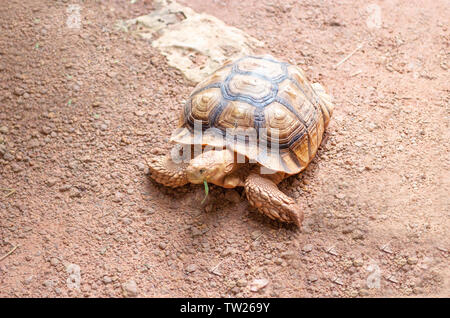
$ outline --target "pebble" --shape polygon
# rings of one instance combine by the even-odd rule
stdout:
[[[11,166],[11,170],[12,168],[13,172],[19,172],[23,170],[22,167],[15,163],[12,163]]]
[[[15,88],[13,92],[14,94],[18,96],[22,96],[25,92],[24,89],[23,89],[19,87],[15,87]]]
[[[8,161],[10,161],[14,160],[14,156],[7,152],[6,151],[3,155],[3,158]]]
[[[158,245],[161,250],[165,250],[167,246],[167,244],[163,242],[160,242]]]
[[[364,263],[362,259],[355,259],[353,262],[353,266],[357,267],[361,267],[363,264]]]
[[[315,282],[319,279],[318,278],[316,275],[312,274],[310,276],[309,274],[307,278],[308,282]]]
[[[45,134],[43,135],[48,135],[52,132],[52,128],[51,128],[47,126],[43,126],[41,129],[41,133]]]
[[[4,134],[8,134],[9,130],[8,131],[8,127],[4,126],[1,126],[0,129],[0,133]]]
[[[256,230],[251,233],[251,238],[252,240],[256,240],[261,234],[262,233],[258,230]]]
[[[264,288],[269,284],[269,280],[264,278],[262,279],[257,279],[253,280],[251,284],[250,285],[250,291],[254,292],[258,292],[260,290]]]
[[[122,285],[123,293],[125,297],[135,297],[137,296],[139,292],[138,287],[135,281],[134,280],[130,280]]]
[[[108,284],[112,282],[112,278],[108,276],[104,276],[103,279],[103,283]]]
[[[359,290],[359,295],[362,296],[367,296],[369,295],[369,291],[366,289],[363,288]]]
[[[360,231],[356,231],[352,237],[355,240],[363,240],[365,237],[364,233]]]
[[[313,249],[313,245],[311,244],[305,244],[307,245],[303,246],[302,251],[306,253],[308,253],[312,251]]]
[[[72,185],[67,184],[62,186],[59,188],[60,193],[61,192],[65,192],[71,189],[72,187]]]
[[[47,186],[51,187],[55,185],[56,184],[58,180],[57,178],[50,177],[45,181],[47,182],[45,182]]]
[[[341,200],[345,198],[345,194],[341,193],[339,193],[335,194],[335,196],[336,198]]]
[[[414,265],[418,263],[418,261],[417,257],[410,257],[407,259],[407,263],[410,265]]]
[[[57,266],[59,264],[59,260],[57,258],[53,257],[50,259],[50,264],[53,266]]]
[[[221,256],[224,257],[231,255],[233,252],[234,251],[233,248],[229,247],[227,247],[223,252],[222,250]]]
[[[236,284],[238,285],[236,286],[243,287],[247,286],[247,281],[244,279],[239,279]]]
[[[197,270],[198,266],[195,264],[190,264],[186,267],[186,271],[189,273],[191,273]]]

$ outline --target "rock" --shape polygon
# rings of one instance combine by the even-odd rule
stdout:
[[[50,259],[50,264],[53,266],[57,266],[59,264],[59,260],[57,258],[53,257]]]
[[[108,284],[112,282],[112,278],[108,276],[104,276],[103,278],[103,282],[104,284]]]
[[[47,126],[43,126],[41,129],[41,133],[45,134],[43,135],[48,135],[52,132],[52,128],[51,128]]]
[[[141,110],[138,110],[134,112],[135,115],[139,117],[141,117],[145,115],[145,112]]]
[[[303,246],[302,251],[306,253],[308,253],[312,251],[313,249],[313,245],[311,244],[305,244],[307,245]]]
[[[26,278],[25,279],[23,282],[24,285],[28,285],[32,282],[33,278],[33,275],[31,275]]]
[[[151,41],[151,45],[159,50],[167,59],[169,65],[178,69],[191,81],[198,83],[215,70],[227,59],[233,60],[243,55],[251,55],[255,49],[263,46],[264,44],[241,30],[227,25],[216,17],[204,13],[198,14],[188,7],[181,5],[174,1],[159,0],[154,2],[155,9],[150,14],[126,21],[127,26],[139,24],[139,35],[145,39],[152,39],[156,33],[160,35],[157,39]]]
[[[362,259],[355,259],[352,264],[353,264],[353,266],[357,267],[361,267],[363,264],[364,263]]]
[[[369,295],[369,291],[367,289],[361,288],[359,291],[359,295],[365,297],[363,296],[367,296]]]
[[[269,280],[264,278],[262,279],[257,279],[253,280],[249,287],[251,292],[257,292],[264,288],[269,284]]]
[[[14,160],[14,156],[7,152],[6,151],[3,155],[3,158],[8,161],[10,161]]]
[[[12,168],[13,172],[17,172],[16,173],[21,171],[23,170],[22,167],[15,163],[12,163],[11,166],[11,170]]]
[[[58,181],[58,179],[53,177],[49,177],[45,182],[47,186],[51,187],[55,185]]]
[[[247,281],[244,279],[239,279],[236,284],[238,287],[243,287],[247,286]]]
[[[335,194],[335,196],[336,198],[341,200],[345,198],[345,194],[341,193],[339,193]]]
[[[251,235],[251,239],[254,240],[255,240],[261,236],[263,234],[258,230],[256,230],[252,232]]]
[[[195,264],[190,264],[186,267],[186,271],[189,273],[191,273],[197,270],[198,266]]]
[[[137,296],[139,292],[138,287],[135,281],[133,280],[131,280],[127,282],[123,284],[122,283],[122,288],[124,297],[135,297]]]
[[[342,231],[343,234],[349,234],[353,232],[354,230],[355,229],[351,226],[347,226],[343,228]]]
[[[227,247],[223,252],[222,250],[221,256],[224,257],[231,255],[234,251],[234,249],[230,247]]]
[[[117,202],[115,203],[121,202],[122,199],[124,195],[120,192],[116,192],[114,195],[113,200],[112,198],[112,202]]]
[[[167,244],[163,242],[160,242],[158,245],[158,246],[161,250],[165,250],[167,246]]]
[[[19,87],[15,87],[13,93],[15,93],[13,94],[17,96],[21,96],[25,93],[24,89],[23,89]]]
[[[410,265],[414,265],[418,263],[418,258],[413,256],[411,258],[410,256],[407,260],[407,263]]]
[[[0,133],[4,134],[8,134],[9,130],[8,127],[5,126],[1,126],[0,129]]]
[[[60,193],[61,192],[65,192],[71,189],[72,187],[72,185],[67,184],[62,186],[59,188]]]
[[[312,274],[310,275],[308,275],[307,280],[309,282],[315,282],[319,279],[318,278],[316,275]]]
[[[358,230],[356,231],[355,231],[352,237],[355,240],[361,240],[365,239],[365,236],[363,232]]]

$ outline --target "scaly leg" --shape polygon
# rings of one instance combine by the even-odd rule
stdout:
[[[282,222],[293,223],[300,227],[303,220],[303,213],[298,204],[293,199],[281,192],[273,181],[258,174],[252,173],[245,179],[245,187],[247,198],[252,206],[256,207],[262,213],[273,219],[277,219]]]
[[[188,183],[185,170],[187,165],[188,164],[182,163],[179,164],[172,162],[170,154],[165,156],[154,157],[146,161],[147,162],[150,172],[151,177],[157,182],[169,187],[177,187],[182,186]]]

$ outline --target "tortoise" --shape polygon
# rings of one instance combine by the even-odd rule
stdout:
[[[303,210],[296,201],[279,190],[277,185],[285,178],[303,171],[315,156],[333,111],[331,98],[319,83],[310,84],[306,78],[305,74],[299,67],[280,61],[269,55],[262,56],[245,56],[233,61],[228,61],[211,75],[196,86],[184,106],[178,129],[172,134],[171,141],[178,145],[171,153],[164,156],[154,156],[148,161],[150,176],[157,182],[169,187],[179,187],[188,183],[199,184],[209,182],[225,188],[244,187],[247,198],[251,205],[270,218],[289,223],[294,223],[300,227],[303,220]],[[201,151],[192,152],[194,148]]]

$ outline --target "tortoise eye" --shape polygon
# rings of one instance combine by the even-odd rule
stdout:
[[[205,169],[200,169],[199,171],[202,175],[205,171]]]

